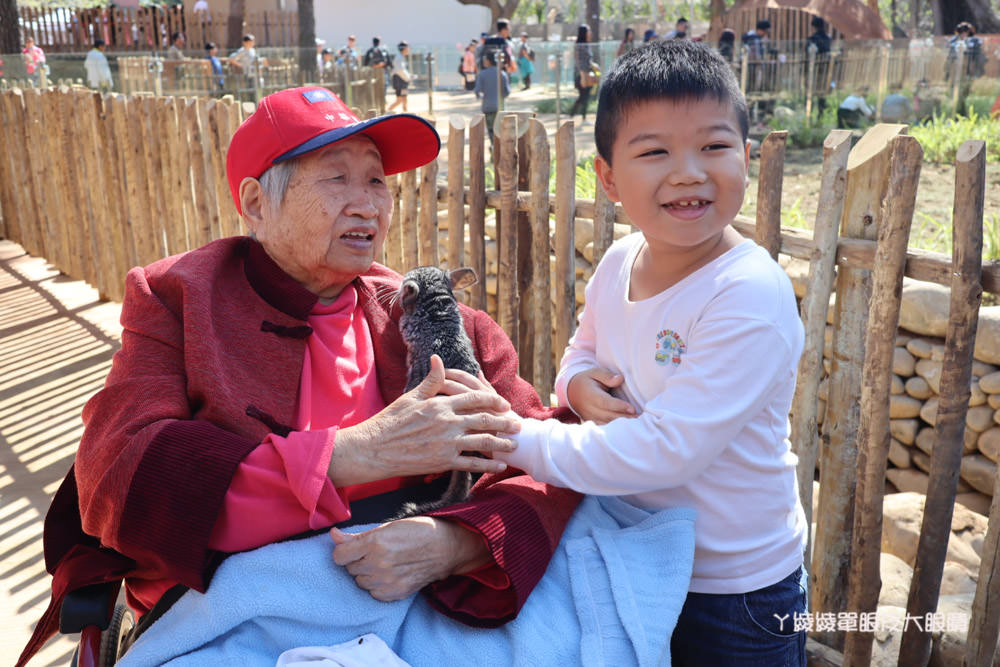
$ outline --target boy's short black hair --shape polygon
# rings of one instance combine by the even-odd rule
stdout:
[[[711,98],[730,106],[736,116],[743,140],[748,139],[749,121],[746,102],[732,69],[715,50],[703,43],[686,40],[666,40],[648,43],[625,53],[617,59],[600,88],[595,128],[596,147],[601,157],[610,164],[613,145],[625,115],[638,104],[649,101],[664,100],[673,101]]]

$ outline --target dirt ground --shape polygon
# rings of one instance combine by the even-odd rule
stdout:
[[[955,166],[925,162],[921,171],[910,243],[911,247],[950,253],[951,218],[954,205]],[[797,218],[810,229],[815,218],[819,194],[822,164],[822,147],[804,149],[788,147],[786,151],[782,198],[783,224],[795,226]],[[985,191],[984,221],[987,241],[985,251],[990,252],[990,229],[1000,225],[1000,164],[990,162],[987,166],[987,179]],[[743,214],[752,215],[756,207],[757,189],[757,164],[751,161],[751,183],[747,193]],[[1000,253],[1000,248],[993,247],[994,253]]]

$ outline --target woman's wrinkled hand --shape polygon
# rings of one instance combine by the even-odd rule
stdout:
[[[469,571],[488,563],[490,558],[485,541],[477,534],[453,522],[424,516],[419,516],[393,521],[361,533],[347,533],[333,527],[329,533],[335,544],[333,559],[336,564],[345,567],[360,588],[367,590],[376,600],[389,601],[405,599],[429,584],[455,574]]]
[[[500,472],[506,468],[505,463],[462,453],[480,453],[488,457],[494,452],[510,452],[516,444],[506,436],[520,431],[520,422],[505,399],[494,392],[485,380],[457,370],[445,371],[441,359],[435,355],[431,359],[431,369],[424,381],[369,419],[357,425],[339,429],[328,472],[331,480],[337,487],[400,476],[433,474],[453,470],[487,473]]]

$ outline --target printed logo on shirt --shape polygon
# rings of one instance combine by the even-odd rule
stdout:
[[[656,338],[656,343],[655,360],[657,364],[662,365],[672,364],[676,366],[680,364],[682,354],[686,351],[686,344],[678,334],[672,330],[668,329],[664,329],[657,333]]]

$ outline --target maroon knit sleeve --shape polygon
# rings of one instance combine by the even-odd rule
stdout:
[[[83,411],[85,427],[75,464],[83,532],[96,537],[104,545],[136,561],[143,576],[172,579],[198,590],[204,590],[212,573],[215,554],[207,548],[208,539],[231,478],[241,459],[261,441],[197,417],[200,402],[190,396],[191,379],[186,369],[189,361],[210,369],[211,359],[185,345],[184,324],[175,306],[153,292],[143,269],[135,269],[128,274],[122,312],[122,346],[115,356],[103,390],[89,400]],[[233,388],[219,382],[217,402],[233,394]]]
[[[430,515],[458,521],[484,538],[496,564],[507,576],[511,586],[498,590],[468,576],[453,576],[427,587],[424,592],[432,605],[441,612],[470,625],[490,627],[500,625],[514,618],[543,574],[566,525],[581,497],[579,493],[541,483],[518,470],[509,470],[503,474],[484,476],[475,487],[470,501],[438,510]],[[518,359],[513,346],[501,328],[483,312],[464,310],[463,314],[485,376],[499,393],[508,399],[517,414],[539,418],[573,419],[572,413],[566,409],[550,409],[543,406],[533,387],[518,376]]]

